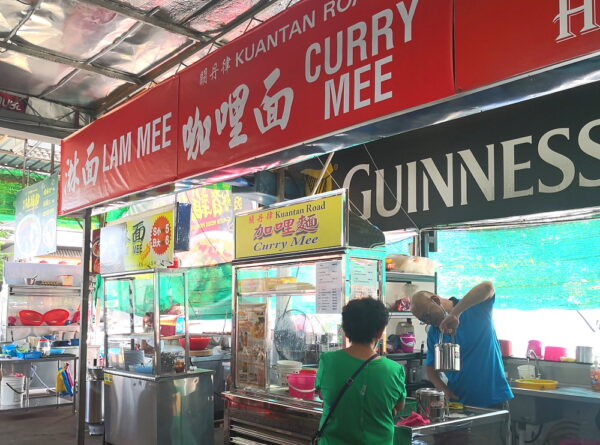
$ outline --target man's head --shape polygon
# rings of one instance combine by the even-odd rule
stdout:
[[[435,326],[438,326],[445,317],[446,313],[442,306],[442,299],[437,295],[427,291],[420,291],[411,296],[411,311],[421,322]]]

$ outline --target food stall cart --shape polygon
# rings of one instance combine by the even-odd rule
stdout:
[[[105,343],[107,366],[104,373],[105,391],[105,442],[115,445],[213,445],[213,372],[190,366],[190,343],[188,331],[188,298],[186,284],[186,271],[177,269],[151,269],[104,275]]]
[[[379,230],[348,211],[345,190],[272,206],[236,217],[236,259],[234,263],[234,298],[233,389],[225,395],[225,429],[226,443],[245,443],[248,439],[255,443],[307,443],[317,426],[321,413],[321,402],[314,394],[314,381],[306,388],[288,387],[289,367],[317,368],[321,353],[343,347],[345,340],[341,326],[341,311],[343,304],[352,298],[364,296],[383,298],[384,250],[384,236]]]

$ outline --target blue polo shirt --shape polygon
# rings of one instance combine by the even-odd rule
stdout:
[[[461,403],[468,405],[487,408],[504,402],[513,398],[514,396],[505,375],[500,346],[498,342],[492,317],[492,313],[495,296],[464,311],[460,317],[460,323],[456,335],[456,341],[461,347],[461,371],[445,373],[448,379],[448,386],[460,399]],[[429,330],[427,339],[428,349],[426,364],[434,367],[434,347],[439,341],[440,329],[432,325]],[[444,334],[444,342],[451,342],[451,336]]]

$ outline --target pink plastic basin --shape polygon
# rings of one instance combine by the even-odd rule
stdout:
[[[546,346],[544,355],[544,359],[550,361],[560,361],[561,356],[562,357],[566,357],[567,355],[567,349],[563,347],[550,346]]]

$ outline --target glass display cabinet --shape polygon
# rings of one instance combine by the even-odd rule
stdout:
[[[115,445],[213,445],[213,409],[213,371],[190,366],[190,344],[188,326],[188,301],[185,269],[154,269],[104,275],[104,302],[106,369],[104,374],[105,392],[105,442]]]
[[[187,305],[186,272],[178,269],[158,269],[152,270],[104,275],[104,303],[106,329],[105,346],[107,361],[107,368],[124,371],[155,375],[167,375],[189,371],[189,339],[187,335]]]
[[[382,298],[383,290],[382,281],[384,252],[378,250],[356,249],[346,249],[342,252],[316,256],[306,256],[279,261],[235,266],[236,295],[234,307],[236,320],[235,339],[235,384],[237,388],[264,391],[274,395],[289,396],[289,388],[286,380],[290,362],[296,362],[299,368],[318,368],[321,353],[344,347],[346,341],[341,326],[341,309],[350,299],[365,297]]]

